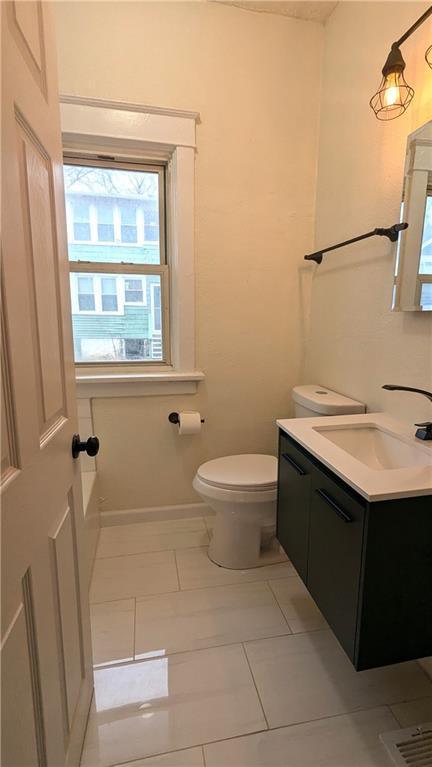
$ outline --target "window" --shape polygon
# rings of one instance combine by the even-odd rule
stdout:
[[[96,209],[97,213],[97,240],[100,242],[114,242],[114,206],[112,202],[108,200],[102,200],[97,203]]]
[[[145,293],[144,295],[143,279],[142,278],[138,279],[125,279],[125,303],[144,303]]]
[[[117,282],[115,278],[111,277],[105,277],[101,279],[101,302],[102,312],[118,312],[117,287]]]
[[[79,311],[95,311],[94,279],[91,277],[82,276],[78,278],[78,301]]]
[[[129,200],[123,200],[120,205],[121,227],[121,241],[124,243],[135,243],[138,241],[137,232],[137,214],[136,203]]]
[[[168,315],[168,268],[165,250],[165,167],[138,163],[118,163],[67,156],[64,167],[65,187],[68,215],[68,243],[71,277],[72,316],[76,362],[90,364],[126,362],[135,363],[169,362],[167,323],[163,321]],[[148,214],[152,223],[146,224]]]
[[[73,212],[73,236],[76,241],[87,241],[91,239],[90,220],[90,212],[89,205],[87,202],[79,200],[74,200],[72,208]]]
[[[427,190],[423,228],[418,275],[419,304],[424,311],[432,311],[432,188],[429,186]]]

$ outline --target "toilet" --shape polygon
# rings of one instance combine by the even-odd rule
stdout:
[[[243,454],[222,457],[208,461],[199,467],[193,481],[194,490],[216,514],[208,555],[211,560],[220,566],[232,569],[246,569],[280,561],[285,557],[275,552],[272,559],[262,554],[263,530],[275,529],[276,520],[277,478],[278,462],[274,456],[258,454]],[[366,408],[363,404],[318,385],[303,385],[294,387],[292,394],[295,408],[295,417],[312,417],[364,413]]]

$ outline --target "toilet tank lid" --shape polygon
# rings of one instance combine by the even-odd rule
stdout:
[[[318,414],[327,415],[335,415],[364,413],[366,409],[364,404],[319,385],[310,384],[297,386],[293,388],[292,395],[294,401],[299,404]]]
[[[274,456],[258,454],[244,454],[227,456],[211,460],[201,465],[197,472],[198,477],[209,484],[221,487],[249,489],[271,487],[275,486],[277,482],[277,460]]]

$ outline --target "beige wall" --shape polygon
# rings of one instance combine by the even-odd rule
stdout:
[[[95,400],[93,404],[95,430],[102,444],[98,465],[100,486],[107,510],[192,502],[197,500],[190,485],[197,465],[208,458],[239,452],[275,452],[276,444],[275,418],[290,414],[290,389],[299,380],[304,344],[304,305],[307,289],[301,256],[312,247],[319,101],[322,27],[317,24],[208,3],[130,2],[57,2],[60,89],[65,93],[200,110],[196,171],[197,359],[207,378],[195,396]],[[207,422],[200,437],[179,438],[166,416],[173,409],[199,409]]]
[[[432,73],[425,63],[424,54],[432,39],[432,22],[427,22],[403,47],[407,80],[416,90],[415,100],[403,117],[388,123],[376,121],[367,102],[378,86],[381,69],[390,46],[429,5],[424,3],[341,2],[326,25],[317,193],[316,246],[321,247],[380,226],[387,226],[398,221],[406,139],[407,135],[432,117]],[[412,395],[383,392],[380,387],[387,382],[432,389],[432,315],[390,312],[394,249],[386,239],[374,238],[349,248],[330,254],[315,272],[312,290],[310,335],[304,377],[340,391],[366,402],[371,410],[386,410],[410,423],[431,418],[431,408],[426,399]]]

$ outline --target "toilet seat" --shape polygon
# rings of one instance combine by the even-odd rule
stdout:
[[[275,491],[277,487],[277,460],[274,456],[258,454],[243,454],[239,455],[233,455],[211,460],[201,465],[197,471],[197,478],[208,487],[224,490],[250,494]]]

